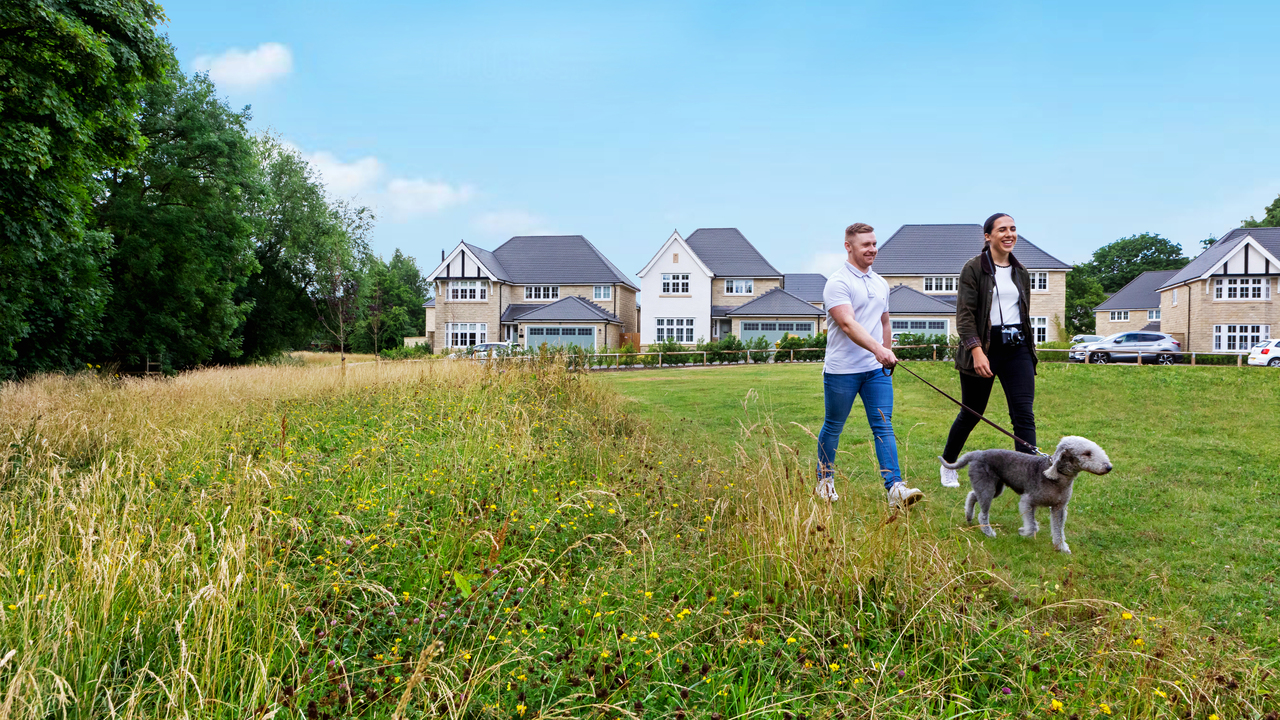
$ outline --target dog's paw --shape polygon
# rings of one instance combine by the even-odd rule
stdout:
[[[1038,528],[1033,528],[1021,527],[1018,532],[1021,536],[1026,537],[1032,537],[1037,533]]]
[[[996,532],[988,525],[985,525],[981,527],[983,533],[987,536],[993,538],[997,536]]]
[[[1071,554],[1071,551],[1067,543],[1063,542],[1055,548],[1059,551],[1066,554]]]

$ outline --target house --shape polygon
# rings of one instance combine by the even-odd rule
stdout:
[[[1105,337],[1118,332],[1131,331],[1161,332],[1161,297],[1158,289],[1173,277],[1178,270],[1148,271],[1136,277],[1102,303],[1095,307],[1096,333]]]
[[[827,276],[817,273],[785,273],[783,287],[788,292],[820,309],[824,308],[823,294],[827,280]],[[819,321],[819,332],[825,332],[827,328],[825,310],[823,316]]]
[[[413,347],[421,345],[430,345],[434,350],[435,346],[434,338],[435,336],[435,298],[431,298],[423,304],[424,314],[424,335],[416,337],[404,337],[404,347]]]
[[[575,345],[586,348],[619,347],[623,333],[638,332],[639,308],[635,300],[638,287],[583,236],[515,236],[491,252],[462,241],[450,253],[442,252],[442,261],[425,279],[435,284],[435,336],[441,348],[464,347],[486,342],[501,341],[528,347],[548,345]]]
[[[1280,322],[1280,310],[1274,300],[1280,275],[1280,228],[1239,228],[1226,234],[1159,287],[1162,330],[1179,340],[1184,351],[1209,352],[1245,352],[1255,343],[1271,337],[1271,328]]]
[[[936,304],[925,304],[912,294],[900,293],[897,297],[903,314],[911,313],[906,330],[914,332],[909,323],[947,323],[946,334],[956,334],[954,312],[959,274],[966,262],[981,251],[985,239],[979,224],[918,224],[903,226],[881,245],[872,268],[893,286],[900,285],[951,306],[951,314],[922,312],[927,309],[941,310]],[[1066,274],[1072,267],[1045,252],[1020,235],[1013,254],[1028,270],[1031,276],[1030,319],[1037,343],[1062,340],[1057,329],[1066,318]],[[894,295],[891,291],[890,315],[895,324]]]
[[[929,335],[949,335],[956,334],[954,317],[955,311],[954,301],[949,302],[937,296],[929,295],[904,284],[900,284],[891,288],[888,300],[888,309],[890,316],[891,334],[905,333]]]

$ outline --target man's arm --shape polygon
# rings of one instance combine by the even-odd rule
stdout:
[[[831,308],[829,312],[832,319],[849,338],[858,345],[871,352],[882,365],[891,367],[898,362],[892,350],[874,339],[855,319],[851,305],[845,304]],[[892,337],[887,331],[889,326],[888,319],[888,312],[882,315],[882,322],[886,330],[884,337]]]
[[[885,346],[891,348],[894,343],[892,336],[890,316],[887,311],[881,316],[882,332],[882,337],[886,339]]]

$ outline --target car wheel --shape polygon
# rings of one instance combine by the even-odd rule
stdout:
[[[1274,358],[1269,361],[1268,365],[1272,367],[1276,367],[1280,368],[1280,357]]]
[[[1110,359],[1109,354],[1099,352],[1091,353],[1090,359],[1090,363],[1104,365],[1108,363]]]
[[[1157,364],[1164,365],[1170,365],[1174,364],[1174,357],[1170,354],[1163,353],[1156,356],[1156,360]]]

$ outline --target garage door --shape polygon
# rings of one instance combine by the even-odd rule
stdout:
[[[587,349],[594,350],[595,346],[596,331],[594,327],[535,327],[526,327],[526,346],[530,348],[538,348],[544,343],[550,346],[564,346],[573,345]]]
[[[815,333],[815,322],[752,321],[748,322],[744,321],[741,325],[741,340],[746,342],[763,335],[770,343],[780,341],[785,334],[801,337],[807,337]]]

